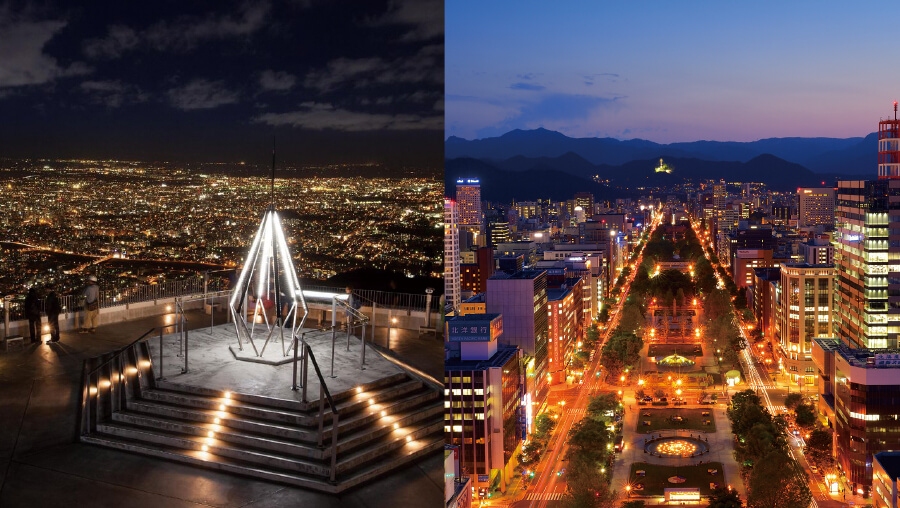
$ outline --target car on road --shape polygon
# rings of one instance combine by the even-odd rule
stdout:
[[[813,474],[817,474],[818,472],[818,470],[816,466],[812,465],[810,465],[810,470]]]

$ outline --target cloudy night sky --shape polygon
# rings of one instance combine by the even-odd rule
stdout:
[[[700,1],[601,2],[591,1],[547,2],[506,0],[491,2],[446,2],[446,66],[447,134],[472,139],[499,135],[513,129],[548,128],[576,137],[641,138],[663,143],[694,140],[747,141],[771,137],[862,137],[876,130],[879,117],[889,117],[893,100],[900,100],[900,68],[890,56],[891,21],[897,15],[897,2],[780,1],[742,2]]]
[[[157,160],[265,162],[270,156],[273,134],[278,140],[280,159],[301,163],[372,161],[422,165],[442,164],[444,27],[443,2],[404,0],[373,2],[262,0],[225,2],[87,2],[79,6],[65,2],[0,2],[0,157],[79,157]]]

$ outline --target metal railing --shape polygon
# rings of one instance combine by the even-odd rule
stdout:
[[[334,482],[336,477],[337,449],[339,430],[339,412],[328,388],[312,349],[301,333],[301,337],[293,336],[292,344],[294,369],[292,390],[297,390],[297,378],[298,346],[302,346],[303,352],[302,356],[304,377],[308,374],[308,364],[310,360],[318,378],[320,387],[318,422],[318,437],[317,444],[319,448],[324,448],[324,428],[325,406],[326,400],[332,413],[331,454],[330,481]],[[306,398],[308,379],[304,379],[302,397],[302,402],[307,402]]]
[[[135,351],[134,357],[137,362],[136,347],[138,343],[148,339],[153,332],[159,330],[161,339],[163,330],[173,325],[152,328],[130,343],[112,352],[84,361],[83,365],[81,402],[78,411],[78,438],[91,432],[92,426],[92,409],[96,410],[97,417],[94,421],[95,426],[100,416],[100,410],[99,403],[103,397],[104,392],[108,392],[111,413],[121,409],[125,406],[127,378],[126,374],[131,374],[139,378],[141,374],[139,368],[132,372],[127,372],[123,357],[128,351]],[[98,359],[110,355],[107,359],[89,370],[89,364]],[[106,369],[106,378],[102,377],[104,373]],[[96,403],[97,407],[92,406]]]

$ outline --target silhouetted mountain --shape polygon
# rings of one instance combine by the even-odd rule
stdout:
[[[509,171],[503,170],[488,162],[470,158],[459,158],[445,160],[445,189],[448,196],[454,197],[456,180],[462,178],[477,178],[481,180],[482,200],[508,202],[515,200],[531,200],[536,198],[559,200],[571,199],[576,191],[587,191],[593,193],[596,199],[608,199],[618,197],[628,197],[629,193],[611,189],[592,180],[580,177],[555,169],[528,169]]]
[[[571,138],[561,133],[540,128],[533,130],[513,130],[499,137],[471,140],[450,136],[445,143],[446,158],[472,157],[485,160],[504,161],[520,156],[528,158],[556,158],[572,152],[592,164],[622,165],[630,161],[664,157],[694,158],[710,161],[732,161],[747,162],[760,155],[771,154],[781,159],[803,165],[818,173],[876,174],[875,158],[876,148],[871,135],[864,138],[771,138],[750,142],[699,141],[682,143],[660,144],[640,139],[622,141],[611,138]]]
[[[733,180],[764,182],[772,188],[788,190],[800,186],[820,185],[823,179],[831,181],[830,177],[813,173],[799,164],[789,162],[769,154],[760,155],[746,162],[730,161],[712,161],[693,158],[664,157],[666,164],[673,169],[672,173],[655,172],[659,158],[630,161],[621,165],[593,165],[574,153],[568,153],[556,158],[543,157],[531,158],[520,156],[501,161],[484,161],[468,158],[448,160],[445,166],[448,189],[452,189],[456,178],[482,177],[482,192],[494,186],[512,187],[510,196],[525,199],[555,197],[568,200],[576,192],[589,185],[606,195],[610,195],[610,187],[593,182],[594,175],[611,182],[611,187],[628,188],[675,185],[686,179],[699,180],[727,178]],[[536,178],[542,179],[534,183],[526,181]],[[496,177],[497,181],[485,180]],[[537,192],[528,195],[528,190]]]
[[[818,171],[845,174],[861,175],[868,178],[874,178],[877,173],[877,133],[872,133],[853,145],[840,149],[817,154],[804,163],[805,167],[816,168]]]

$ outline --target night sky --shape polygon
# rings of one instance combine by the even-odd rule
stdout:
[[[884,0],[856,4],[843,1],[651,1],[645,2],[583,1],[551,2],[501,0],[488,2],[446,2],[446,66],[447,134],[470,138],[492,137],[514,129],[550,128],[575,137],[641,138],[663,143],[704,139],[746,141],[772,137],[858,137],[875,131],[880,117],[889,117],[893,100],[900,100],[900,67],[891,61],[890,37],[898,3]]]
[[[436,166],[443,163],[443,2],[410,0],[379,2],[307,1],[190,2],[176,1],[128,2],[91,1],[78,6],[68,2],[0,2],[0,157],[95,158],[184,161],[245,161],[259,164],[269,160],[274,134],[281,161],[301,163],[364,162]]]

